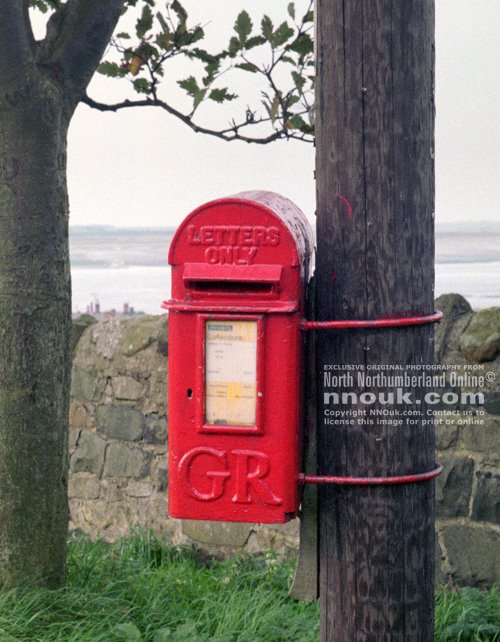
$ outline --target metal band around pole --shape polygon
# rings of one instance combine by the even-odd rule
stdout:
[[[301,325],[301,329],[305,331],[314,330],[327,330],[331,329],[336,330],[350,329],[371,328],[400,327],[439,323],[443,317],[442,311],[437,311],[430,315],[399,318],[384,318],[372,320],[346,320],[324,321],[316,321],[302,320]]]
[[[440,310],[431,315],[407,317],[403,318],[386,318],[371,320],[306,321],[302,321],[301,328],[306,331],[313,330],[327,330],[332,329],[337,330],[367,328],[402,327],[438,323],[442,320],[443,314]],[[391,485],[400,484],[417,483],[430,480],[438,476],[444,468],[438,464],[432,471],[417,474],[383,477],[324,476],[299,474],[299,484],[309,483],[314,484],[329,484],[357,486]]]
[[[303,473],[299,474],[298,480],[300,484],[330,484],[352,486],[364,486],[387,485],[405,484],[416,483],[427,481],[437,477],[443,470],[443,465],[437,465],[433,470],[418,474],[382,477],[364,477],[342,476],[329,476],[307,475]]]

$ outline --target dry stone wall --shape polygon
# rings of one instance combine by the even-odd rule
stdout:
[[[69,492],[71,517],[70,528],[80,530],[99,538],[114,539],[127,534],[135,524],[171,532],[171,524],[167,521],[165,492],[167,478],[165,448],[167,434],[166,359],[166,317],[142,317],[137,319],[111,319],[97,324],[88,319],[89,326],[81,332],[76,344],[73,368],[70,419],[70,473]]]
[[[126,535],[134,526],[147,527],[163,532],[174,543],[194,542],[209,551],[224,554],[273,548],[283,550],[294,549],[298,543],[298,519],[284,526],[267,526],[170,520],[166,513],[167,367],[166,316],[108,320],[97,323],[90,318],[83,318],[74,323],[74,356],[70,426],[70,530],[109,540]],[[477,414],[480,408],[472,407],[437,421],[437,458],[446,467],[436,485],[437,541],[437,563],[440,579],[471,584],[487,585],[500,581],[500,399],[498,382],[500,378],[500,307],[474,313],[465,299],[457,295],[445,295],[435,303],[446,315],[436,334],[436,354],[439,364],[458,364],[463,372],[472,364],[495,375],[488,385],[484,417]]]
[[[459,365],[458,376],[468,373],[481,374],[490,379],[484,385],[485,400],[484,407],[473,406],[462,408],[460,413],[439,417],[436,421],[436,438],[437,458],[444,467],[444,472],[436,481],[437,553],[441,579],[449,578],[466,584],[489,585],[500,582],[500,315],[500,308],[491,308],[473,312],[467,301],[459,295],[445,295],[436,300],[436,308],[444,312],[444,319],[436,331],[436,362],[444,364]],[[473,387],[450,385],[448,391],[457,393],[478,391]]]

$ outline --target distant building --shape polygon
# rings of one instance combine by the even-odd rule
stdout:
[[[111,318],[134,317],[144,316],[146,314],[142,311],[135,311],[134,307],[130,306],[128,302],[124,302],[122,311],[120,312],[113,308],[108,310],[101,311],[100,301],[96,298],[94,301],[89,303],[86,308],[86,314],[93,316],[95,319],[100,320]],[[82,314],[81,312],[77,311],[72,314],[72,318],[79,318]]]

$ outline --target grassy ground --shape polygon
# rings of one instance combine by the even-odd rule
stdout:
[[[220,562],[201,558],[192,551],[166,548],[154,535],[137,535],[112,546],[85,541],[71,542],[69,550],[69,575],[67,588],[59,591],[26,590],[0,595],[0,642],[317,642],[319,635],[319,605],[294,602],[286,597],[293,570],[293,562],[279,562],[271,555]],[[487,593],[471,589],[456,590],[440,589],[436,599],[437,642],[500,642],[500,592],[493,590]]]

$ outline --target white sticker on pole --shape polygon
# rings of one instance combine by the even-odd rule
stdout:
[[[205,395],[205,423],[213,425],[253,426],[256,422],[257,362],[257,321],[210,320],[206,322],[205,340],[206,344]]]

